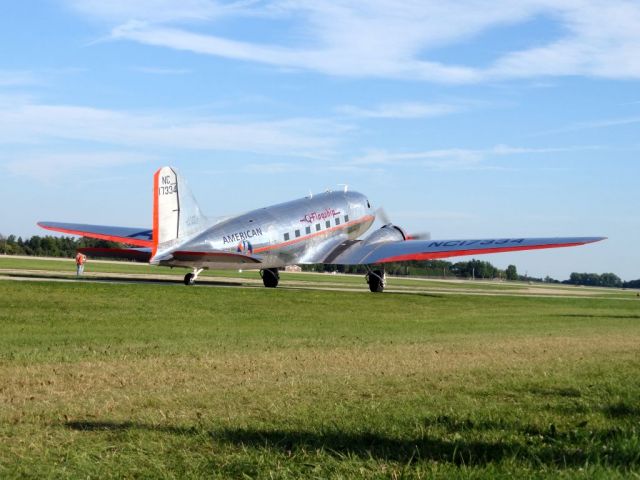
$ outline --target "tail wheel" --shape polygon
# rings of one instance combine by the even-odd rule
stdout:
[[[371,292],[376,293],[381,293],[384,291],[385,283],[385,274],[383,270],[374,270],[367,274],[366,278]]]
[[[264,269],[266,270],[261,270],[261,274],[263,281],[264,286],[268,288],[276,288],[279,282],[279,274],[278,269]]]
[[[188,286],[194,285],[195,283],[195,275],[192,273],[187,273],[184,278],[184,284]]]

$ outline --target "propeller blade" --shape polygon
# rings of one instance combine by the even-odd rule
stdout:
[[[383,207],[378,207],[376,210],[376,217],[380,220],[383,225],[387,225],[391,224],[394,225],[391,219]],[[419,232],[421,233],[409,234],[407,236],[407,240],[431,240],[431,232]]]
[[[431,240],[431,233],[429,232],[422,232],[420,233],[412,233],[408,234],[408,240]]]
[[[379,207],[376,211],[376,217],[380,219],[381,222],[385,225],[392,223],[392,221],[383,207]]]

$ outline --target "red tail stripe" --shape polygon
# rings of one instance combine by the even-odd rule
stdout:
[[[156,254],[158,249],[159,237],[159,197],[158,199],[159,191],[159,179],[161,168],[154,174],[153,189],[154,187],[153,196],[153,213],[152,236],[152,245],[151,243],[152,251],[151,255],[152,259]]]

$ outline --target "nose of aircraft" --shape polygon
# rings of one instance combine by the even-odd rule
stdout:
[[[356,207],[362,211],[367,215],[373,215],[375,218],[375,212],[367,196],[363,194],[355,192],[350,192],[353,196],[351,202],[352,206]]]

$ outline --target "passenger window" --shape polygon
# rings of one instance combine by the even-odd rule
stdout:
[[[321,224],[317,223],[319,224],[316,224],[316,231],[320,231],[321,229]]]
[[[306,234],[310,234],[311,232],[311,227],[309,226],[307,226],[305,230],[306,232]]]
[[[348,223],[349,221],[349,216],[347,215],[345,215],[344,218],[345,223]]]
[[[335,221],[336,226],[339,225],[340,225],[340,219],[341,218],[337,217],[336,216]]]
[[[299,237],[300,237],[300,230],[295,230],[295,234],[296,238]]]
[[[326,221],[326,228],[330,228],[331,224],[330,221]]]
[[[284,241],[288,241],[290,239],[290,235],[289,233],[285,233],[284,236]]]

